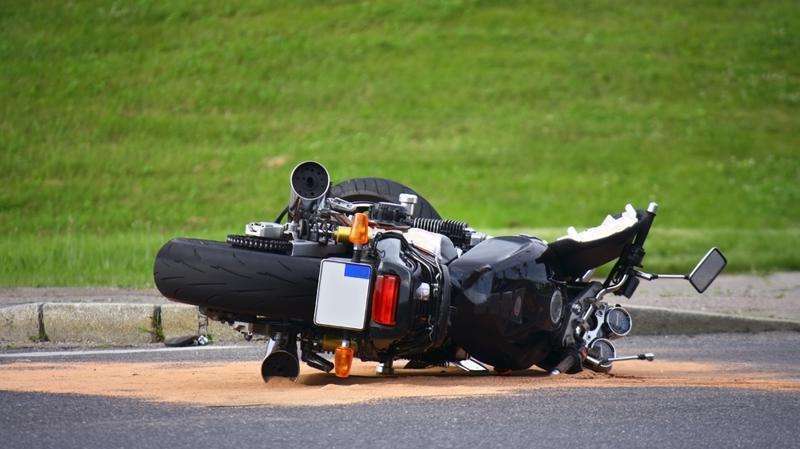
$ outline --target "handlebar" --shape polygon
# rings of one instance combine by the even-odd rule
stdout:
[[[645,214],[642,220],[639,231],[635,240],[634,245],[642,246],[648,235],[653,222],[655,218],[658,207],[658,204],[654,202],[650,202],[648,206],[644,213]]]
[[[643,246],[655,218],[658,207],[657,203],[651,201],[645,211],[644,215],[640,221],[639,229],[634,239],[614,266],[602,286],[607,289],[613,284],[619,284],[621,288],[628,277],[629,270],[635,267],[640,267],[645,254]],[[631,282],[639,282],[635,279],[631,279]]]

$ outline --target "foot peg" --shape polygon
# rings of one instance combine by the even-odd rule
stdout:
[[[310,348],[303,348],[301,355],[301,360],[311,367],[327,373],[334,369],[334,364],[328,360],[324,358],[318,354],[313,352]]]

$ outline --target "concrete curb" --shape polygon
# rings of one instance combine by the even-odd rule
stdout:
[[[160,342],[167,338],[188,335],[209,335],[214,342],[242,342],[242,336],[227,325],[211,320],[199,312],[197,307],[178,304],[100,303],[30,303],[0,308],[0,343],[9,346],[30,346],[40,342],[47,342],[68,344],[129,346]],[[800,331],[800,322],[743,317],[640,306],[627,306],[633,318],[633,335],[699,334],[708,333],[736,332]]]
[[[29,303],[0,308],[0,346],[30,346],[45,342],[62,344],[89,345],[131,346],[162,342],[167,338],[189,335],[205,335],[215,342],[229,343],[243,341],[242,335],[225,324],[211,321],[194,306],[174,304],[104,303]]]
[[[639,335],[656,335],[679,334],[687,335],[730,332],[739,333],[748,333],[778,331],[800,331],[800,322],[781,320],[745,317],[710,313],[706,313],[642,306],[624,306],[631,314],[633,325],[632,334]]]
[[[146,304],[112,303],[105,304],[95,303],[44,303],[42,309],[41,326],[48,341],[63,343],[114,345],[139,345],[157,342],[159,338],[157,328],[157,322],[159,314],[158,306]]]
[[[41,329],[42,313],[43,303],[29,303],[4,308],[0,308],[0,341],[5,341],[19,344],[24,343],[34,343],[45,339]]]

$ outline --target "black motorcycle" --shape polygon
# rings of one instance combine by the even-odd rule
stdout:
[[[359,178],[332,185],[327,170],[316,162],[303,162],[290,175],[291,195],[287,206],[273,222],[248,223],[242,235],[229,235],[226,242],[179,238],[166,242],[156,257],[154,271],[155,285],[170,300],[196,305],[210,318],[230,323],[249,338],[258,333],[269,338],[261,373],[265,381],[274,376],[294,378],[299,375],[299,362],[346,378],[354,357],[379,362],[378,373],[392,374],[394,360],[407,359],[406,369],[452,364],[468,371],[487,371],[489,364],[497,372],[526,369],[535,365],[553,374],[578,372],[584,368],[606,372],[616,360],[652,360],[652,353],[618,358],[612,340],[628,335],[632,328],[631,315],[622,307],[603,302],[608,293],[631,298],[642,279],[675,278],[688,280],[701,294],[724,268],[727,260],[717,248],[712,248],[689,275],[659,275],[642,272],[645,242],[658,208],[654,202],[642,211],[628,205],[622,213],[608,217],[600,226],[580,232],[570,227],[567,235],[551,243],[526,235],[490,237],[457,220],[442,219],[430,203],[408,187],[386,179]],[[604,282],[590,280],[596,267],[617,260]]]

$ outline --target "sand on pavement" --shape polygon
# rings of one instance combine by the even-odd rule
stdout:
[[[470,375],[452,367],[421,370],[397,370],[397,376],[381,377],[375,374],[375,363],[355,362],[351,376],[345,380],[303,366],[297,382],[281,379],[264,383],[259,376],[259,362],[84,362],[67,364],[32,362],[17,362],[0,365],[0,390],[65,394],[79,394],[141,399],[149,401],[204,406],[243,406],[266,405],[289,406],[314,406],[355,403],[398,398],[445,398],[492,395],[506,395],[544,388],[610,388],[687,387],[737,388],[800,392],[800,380],[778,372],[759,372],[745,365],[665,361],[657,361],[649,363],[632,363],[616,365],[611,375],[587,371],[574,375],[549,376],[541,370],[532,369],[505,375]]]

